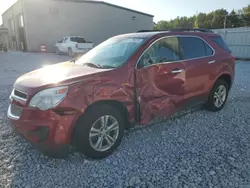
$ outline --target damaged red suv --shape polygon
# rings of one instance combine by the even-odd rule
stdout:
[[[234,79],[235,65],[235,59],[220,35],[207,30],[197,29],[176,29],[169,31],[140,31],[136,33],[122,35],[113,37],[102,43],[78,59],[49,66],[27,73],[17,79],[10,97],[11,103],[8,110],[8,116],[14,129],[46,155],[55,156],[61,156],[69,151],[69,146],[74,146],[86,156],[92,158],[104,158],[111,154],[119,146],[125,131],[137,123],[144,124],[157,117],[168,116],[191,105],[203,103],[206,108],[211,111],[218,111],[223,108]]]

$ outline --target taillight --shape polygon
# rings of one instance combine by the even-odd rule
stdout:
[[[74,46],[77,48],[78,48],[78,43]]]
[[[235,69],[235,65],[236,57],[234,56],[232,56],[232,65],[233,69]]]
[[[232,61],[235,62],[236,61],[236,57],[234,56],[232,56]]]

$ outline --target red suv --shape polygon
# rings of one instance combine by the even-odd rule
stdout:
[[[135,33],[116,36],[102,43],[78,59],[53,65],[36,70],[23,75],[17,79],[10,97],[11,103],[8,110],[8,116],[14,129],[22,135],[44,153],[51,156],[60,156],[67,153],[69,146],[74,146],[86,156],[92,158],[104,158],[111,154],[119,145],[126,130],[137,123],[145,124],[156,117],[168,116],[188,106],[201,103],[210,111],[218,111],[223,108],[234,79],[235,65],[235,59],[220,35],[207,30],[199,29],[176,29],[169,31],[139,31]]]

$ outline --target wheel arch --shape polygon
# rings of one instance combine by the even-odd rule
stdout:
[[[125,124],[125,130],[128,130],[130,128],[129,117],[129,113],[127,108],[122,102],[115,100],[102,100],[94,102],[87,107],[83,114],[83,116],[89,112],[90,110],[91,109],[96,107],[100,105],[109,105],[119,110],[120,111],[122,116],[123,116]]]
[[[216,79],[216,81],[215,82],[220,79],[226,81],[227,82],[229,86],[229,91],[231,89],[232,85],[232,78],[230,74],[226,73],[225,73],[221,75]]]

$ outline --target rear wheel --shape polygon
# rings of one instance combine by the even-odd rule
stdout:
[[[69,57],[73,57],[74,54],[73,53],[72,49],[70,47],[68,50],[68,55]]]
[[[97,159],[105,158],[114,152],[120,144],[124,134],[124,119],[119,111],[113,107],[108,105],[101,105],[91,109],[83,116],[80,119],[77,123],[73,135],[73,139],[76,146],[79,151],[80,151],[86,156],[90,158]]]
[[[224,80],[221,79],[217,80],[212,89],[209,96],[207,101],[205,105],[206,109],[214,112],[219,111],[224,107],[227,100],[229,88],[229,84]]]

